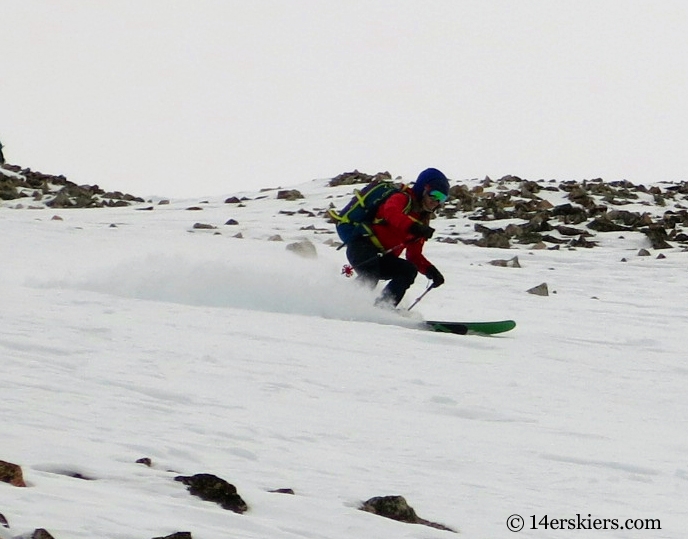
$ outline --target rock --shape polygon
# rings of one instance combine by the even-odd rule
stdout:
[[[596,246],[598,242],[589,241],[586,239],[587,233],[586,235],[582,235],[578,238],[571,240],[569,244],[571,247],[575,247],[592,248]]]
[[[274,235],[273,235],[268,238],[268,241],[274,241],[279,242],[283,241],[283,238],[278,234]]]
[[[0,200],[13,200],[21,197],[21,196],[16,186],[11,184],[8,182],[4,182],[0,184]]]
[[[547,283],[541,283],[541,284],[526,291],[529,293],[534,295],[543,296],[548,296],[549,292]]]
[[[646,249],[640,249],[637,255],[638,256],[643,257],[647,257],[651,256],[651,253]]]
[[[662,226],[658,225],[653,225],[649,227],[641,229],[641,230],[648,238],[652,244],[652,248],[657,250],[671,248],[672,246],[667,242],[668,236],[666,230]]]
[[[17,487],[26,487],[23,477],[23,473],[21,468],[19,465],[0,460],[0,481],[10,484]]]
[[[357,169],[352,172],[345,172],[330,180],[328,185],[331,187],[342,185],[348,185],[364,183],[370,183],[371,181],[386,180],[392,180],[390,172],[379,172],[375,175],[371,175],[359,172]]]
[[[598,232],[630,231],[634,229],[626,226],[618,225],[607,216],[603,215],[587,224],[587,227]]]
[[[554,227],[561,235],[566,236],[579,236],[583,235],[588,236],[591,234],[586,231],[572,227],[571,227],[561,225]]]
[[[278,191],[277,195],[277,199],[283,200],[287,200],[292,201],[304,198],[303,194],[299,191],[294,189],[295,190],[282,190]]]
[[[198,223],[198,222],[193,225],[193,229],[208,230],[213,230],[218,228],[210,224],[200,223]]]
[[[158,537],[152,539],[192,539],[192,535],[191,532],[174,532],[176,533],[162,537]]]
[[[375,497],[368,500],[359,507],[360,510],[368,512],[391,519],[402,522],[417,524],[421,524],[442,530],[455,532],[456,531],[441,524],[434,523],[418,517],[413,508],[409,506],[406,500],[401,496],[385,496],[381,497]]]
[[[566,243],[570,240],[558,238],[551,235],[544,235],[540,238],[543,242],[552,243],[556,245],[560,245]]]
[[[360,509],[371,513],[402,522],[417,523],[418,517],[413,509],[402,496],[386,496],[382,497],[374,497],[363,503]]]
[[[220,478],[211,474],[197,474],[193,476],[179,476],[175,477],[175,481],[179,481],[188,486],[188,489],[191,494],[197,496],[206,501],[215,502],[225,509],[241,514],[247,510],[248,506],[238,493],[235,486]]]
[[[496,229],[492,229],[480,224],[476,224],[474,228],[478,232],[483,233],[483,238],[477,242],[477,245],[483,247],[508,249],[511,247],[509,235],[501,228]]]
[[[228,198],[224,201],[225,203],[226,204],[239,204],[242,202],[241,201],[238,197],[234,196]]]
[[[493,260],[489,262],[490,265],[501,267],[522,268],[519,262],[518,255],[512,258],[507,260]]]
[[[292,243],[287,245],[286,249],[304,258],[308,258],[310,259],[317,258],[317,251],[315,245],[309,240],[303,240],[303,241]]]
[[[4,526],[2,527],[8,528],[10,527],[8,522],[6,518],[0,512],[0,525]]]
[[[295,493],[293,489],[289,488],[281,488],[277,489],[271,490],[268,492],[273,493],[278,493],[282,494],[295,495]]]
[[[238,225],[239,223],[238,221],[232,218],[230,218],[226,223],[225,221],[225,225],[232,226]]]
[[[31,539],[54,539],[54,538],[46,529],[40,528],[34,531],[31,537]]]
[[[152,461],[150,458],[146,457],[136,460],[136,463],[142,464],[148,467],[151,467],[152,465]]]

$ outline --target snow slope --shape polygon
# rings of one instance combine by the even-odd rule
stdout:
[[[447,277],[447,284],[426,296],[407,320],[371,307],[373,296],[339,274],[345,256],[325,242],[334,238],[323,218],[279,212],[326,207],[334,193],[344,198],[348,188],[330,189],[317,180],[298,187],[307,198],[292,202],[275,200],[275,192],[237,194],[250,197],[243,208],[216,200],[176,200],[169,204],[86,210],[17,210],[9,202],[0,207],[0,353],[2,368],[0,379],[0,459],[22,465],[28,489],[0,483],[0,511],[10,522],[2,537],[15,537],[43,527],[59,538],[152,538],[189,530],[195,539],[246,538],[436,538],[456,536],[450,532],[393,521],[356,510],[361,502],[374,496],[402,494],[421,517],[447,525],[469,539],[513,537],[506,520],[518,513],[526,522],[518,537],[565,537],[567,532],[543,528],[542,519],[615,519],[655,530],[589,530],[584,536],[612,538],[682,538],[688,525],[688,407],[686,353],[687,253],[669,249],[664,260],[635,255],[648,241],[638,233],[619,240],[617,234],[602,235],[603,246],[590,250],[495,250],[433,242],[424,251]],[[235,485],[251,509],[241,516],[191,496],[174,476],[211,472]],[[430,318],[477,320],[514,317],[519,327],[499,337],[442,335],[413,329],[419,316]],[[303,259],[285,249],[286,244],[306,237],[317,246],[318,259]],[[522,268],[494,267],[488,261],[518,255]],[[551,296],[540,298],[524,291],[547,281]],[[425,289],[422,275],[407,296],[409,303]],[[195,222],[212,224],[217,230],[193,230]],[[295,496],[267,492],[279,488],[293,488]],[[144,456],[153,460],[150,468],[134,462]],[[277,233],[284,241],[267,241]]]

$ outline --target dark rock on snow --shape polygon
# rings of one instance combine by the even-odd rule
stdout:
[[[191,494],[197,496],[206,501],[215,502],[225,509],[241,514],[247,510],[248,506],[238,493],[235,486],[220,478],[211,474],[197,474],[193,476],[179,476],[175,477],[175,481],[179,481],[186,485]]]

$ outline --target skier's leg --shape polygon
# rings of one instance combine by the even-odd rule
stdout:
[[[407,260],[395,257],[391,255],[386,255],[380,259],[380,279],[391,279],[383,290],[379,300],[388,302],[395,306],[398,305],[408,289],[413,283],[418,273],[416,266]]]
[[[381,259],[379,250],[367,237],[360,237],[351,241],[347,246],[347,258],[352,266],[358,274],[357,279],[370,288],[374,289],[380,279],[380,263]]]

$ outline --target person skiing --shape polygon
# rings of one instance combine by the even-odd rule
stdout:
[[[411,187],[404,186],[400,192],[393,194],[381,204],[370,227],[372,233],[356,237],[348,244],[346,253],[349,263],[356,271],[360,280],[373,289],[381,279],[389,281],[376,301],[375,305],[390,305],[396,307],[414,281],[419,271],[432,281],[432,287],[440,287],[446,280],[437,268],[426,259],[422,252],[425,241],[433,237],[434,229],[428,225],[432,215],[449,196],[449,182],[442,172],[434,168],[428,168],[420,173],[416,181]],[[405,249],[406,259],[399,258]]]

